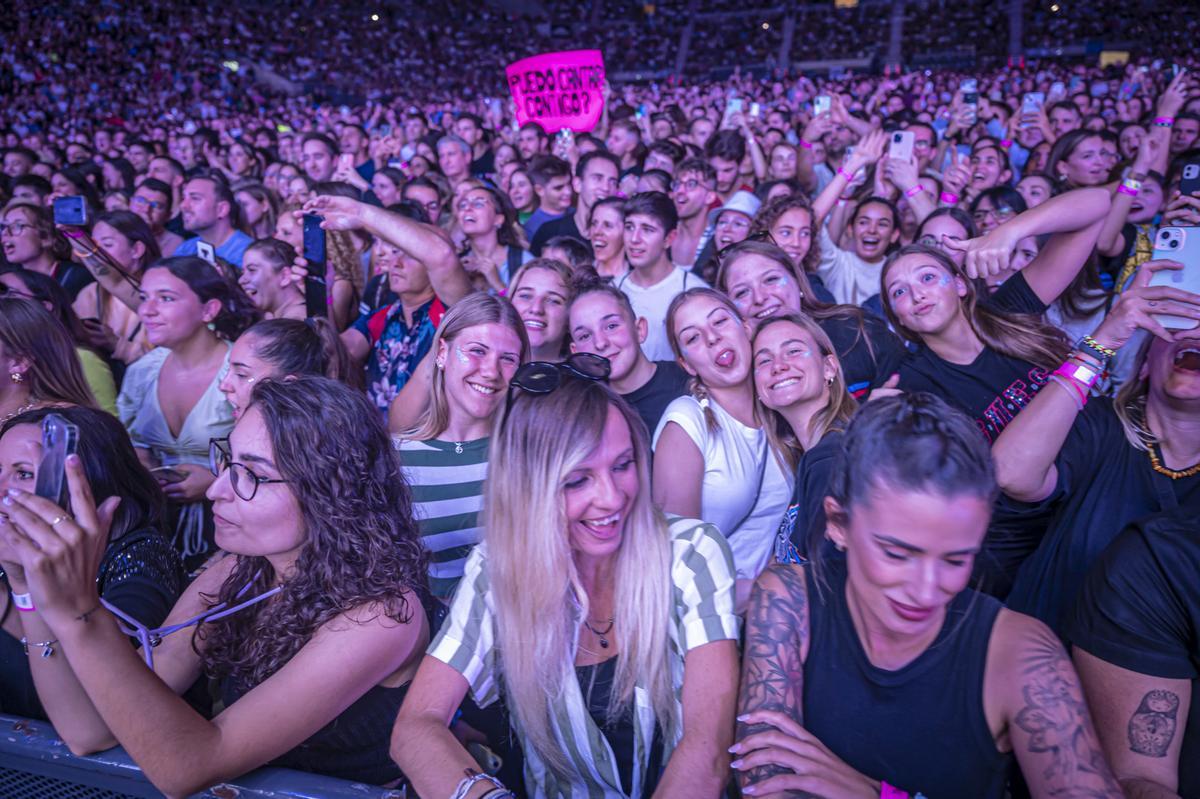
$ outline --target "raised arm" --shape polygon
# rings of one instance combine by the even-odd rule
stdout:
[[[758,181],[762,181],[766,178],[768,165],[761,146],[744,115],[738,114],[738,124],[740,131],[745,139],[748,153],[750,154],[755,176]]]
[[[86,231],[81,228],[67,227],[59,227],[70,242],[76,259],[84,265],[102,288],[136,313],[141,303],[140,288],[139,281],[124,270],[103,250],[99,247]]]
[[[1133,202],[1137,195],[1135,191],[1118,189],[1112,197],[1110,209],[1104,220],[1097,242],[1097,247],[1100,253],[1108,257],[1124,255],[1125,241],[1121,234],[1127,220]],[[1156,162],[1158,154],[1167,150],[1169,143],[1169,133],[1167,128],[1153,126],[1151,131],[1141,142],[1130,172],[1130,179],[1137,181],[1143,180]]]
[[[861,169],[878,161],[882,153],[885,136],[882,131],[874,131],[866,136],[846,159],[843,165],[834,175],[832,180],[813,202],[813,214],[817,225],[822,225],[851,181],[848,176],[853,176]]]
[[[1032,290],[1046,304],[1053,302],[1072,282],[1091,254],[1110,203],[1110,193],[1104,188],[1082,188],[1061,194],[1017,216],[981,237],[961,242],[948,239],[947,246],[965,253],[964,268],[970,277],[980,277],[1001,273],[1007,269],[1017,243],[1023,238],[1048,234],[1053,236],[1031,263],[1024,268],[1023,273]]]
[[[1021,413],[1012,420],[996,440],[992,450],[999,486],[1009,496],[1020,501],[1037,502],[1049,496],[1057,481],[1056,459],[1080,410],[1078,398],[1072,389],[1057,384],[1044,387]],[[1171,334],[1160,325],[1151,312],[1166,313],[1200,319],[1200,296],[1167,286],[1149,287],[1151,274],[1159,270],[1181,268],[1176,262],[1153,261],[1143,264],[1129,289],[1124,292],[1092,337],[1102,346],[1115,350],[1125,345],[1139,327],[1168,341],[1173,340]],[[1090,355],[1076,351],[1078,357],[1099,365]]]
[[[451,305],[472,292],[471,282],[460,262],[451,242],[440,229],[433,225],[420,222],[350,198],[322,194],[306,202],[303,212],[324,216],[323,228],[331,230],[353,230],[360,229],[385,240],[421,261],[427,268],[430,280],[436,294],[447,305]]]

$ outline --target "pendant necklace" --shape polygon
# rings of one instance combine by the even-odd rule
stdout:
[[[607,635],[611,632],[615,622],[615,617],[606,620],[607,626],[602,630],[598,630],[592,627],[590,623],[586,620],[584,622],[585,626],[598,638],[601,648],[606,650],[610,645]]]

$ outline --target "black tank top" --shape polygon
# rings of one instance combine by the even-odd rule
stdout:
[[[391,733],[400,706],[408,688],[406,684],[398,687],[374,686],[338,716],[295,748],[272,761],[267,765],[311,772],[372,785],[386,786],[404,778],[389,752]],[[227,707],[249,692],[227,678],[221,681],[221,695]]]
[[[841,759],[862,774],[913,794],[919,792],[929,799],[1002,798],[1012,755],[998,752],[983,709],[983,682],[990,634],[1001,604],[993,598],[967,590],[954,597],[936,641],[912,662],[894,672],[872,666],[854,628],[846,601],[846,567],[844,558],[832,558],[821,563],[825,583],[819,591],[810,566],[806,566],[810,615],[810,647],[804,667],[804,726]]]

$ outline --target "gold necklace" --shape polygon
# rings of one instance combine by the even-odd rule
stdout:
[[[1155,471],[1165,475],[1174,480],[1193,476],[1200,473],[1200,462],[1187,469],[1183,470],[1174,470],[1164,466],[1161,461],[1156,450],[1158,445],[1152,444],[1146,449],[1152,466]]]
[[[2,425],[10,420],[23,413],[35,409],[38,403],[34,402],[20,407],[0,418],[0,425]]]

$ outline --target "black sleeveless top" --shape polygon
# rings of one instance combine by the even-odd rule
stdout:
[[[272,761],[267,765],[311,772],[372,785],[387,786],[404,777],[389,753],[391,733],[401,704],[408,688],[407,684],[394,688],[374,686],[333,720],[295,748]],[[221,681],[221,694],[227,708],[251,689],[237,686],[233,680],[227,678]]]
[[[998,752],[983,709],[983,682],[989,639],[1001,602],[966,589],[951,602],[942,628],[933,644],[915,660],[895,672],[872,666],[853,626],[846,600],[846,566],[843,557],[823,561],[824,584],[819,591],[811,566],[806,566],[810,615],[810,647],[804,667],[804,726],[837,756],[860,773],[913,794],[919,792],[930,799],[966,797],[1001,799],[1012,755]]]
[[[632,788],[634,763],[635,733],[632,708],[627,708],[620,718],[608,723],[607,708],[614,685],[617,657],[613,656],[596,664],[575,667],[577,679],[590,715],[609,743],[615,759],[623,790],[628,795]],[[654,738],[650,745],[650,757],[645,776],[642,795],[650,796],[656,788],[662,767],[663,739],[661,727],[656,722]]]

